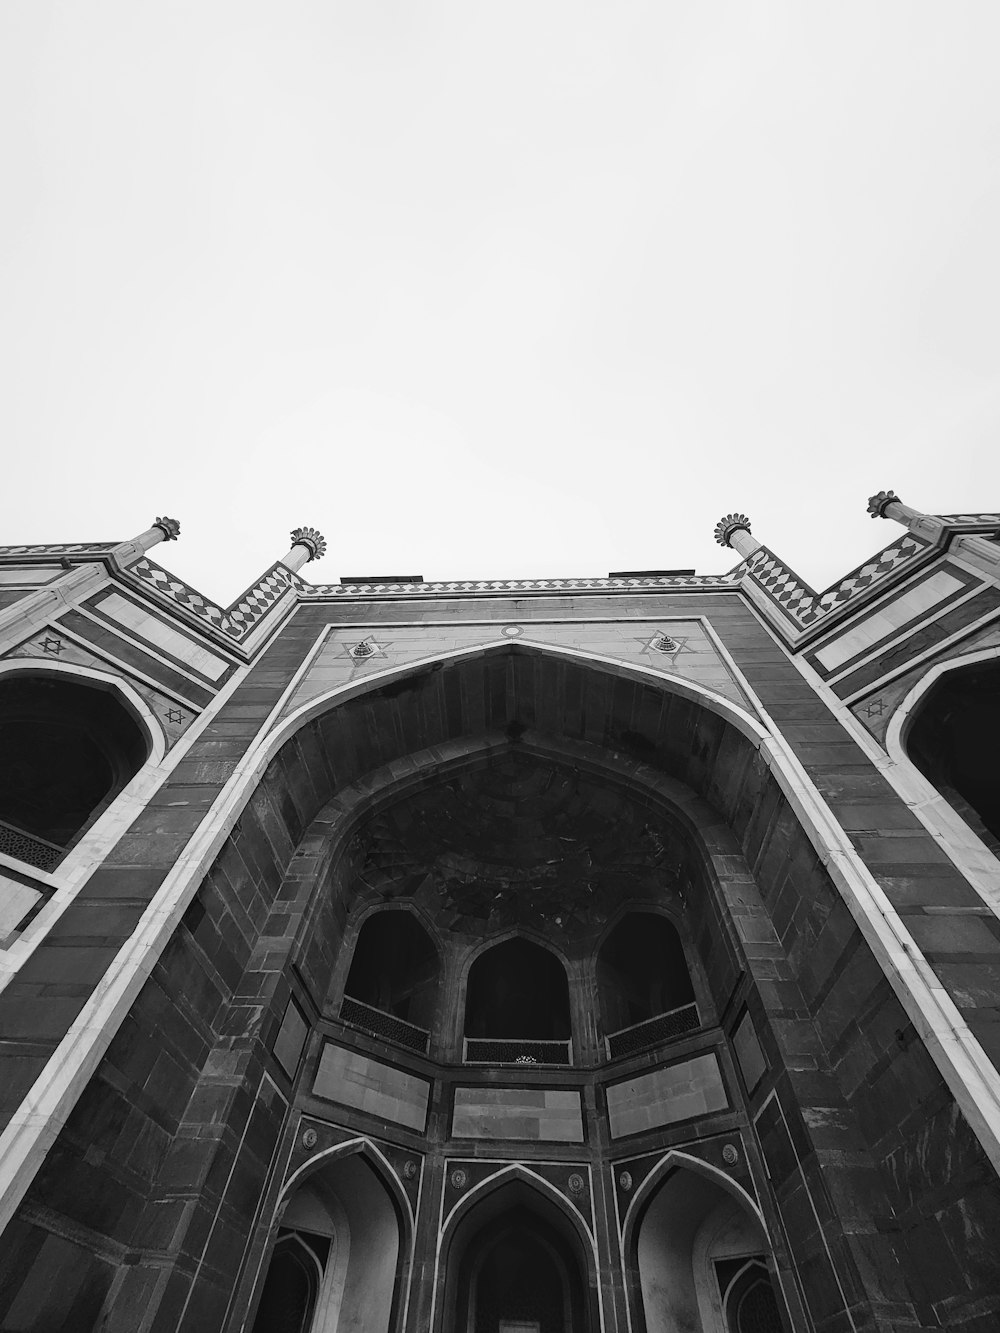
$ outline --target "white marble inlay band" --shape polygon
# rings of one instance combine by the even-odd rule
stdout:
[[[833,670],[897,631],[905,624],[938,604],[954,592],[963,589],[966,585],[964,581],[945,571],[939,571],[920,583],[819,650],[816,655],[818,661],[828,670]]]
[[[218,680],[230,663],[199,646],[194,640],[165,624],[117,593],[111,593],[97,604],[101,612],[143,639],[184,662],[211,680]]]
[[[31,567],[6,567],[0,568],[0,585],[32,587],[48,583],[59,576],[64,571],[58,566],[33,566]]]

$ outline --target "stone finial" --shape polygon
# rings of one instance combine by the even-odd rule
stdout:
[[[163,535],[163,540],[168,541],[177,539],[180,532],[180,525],[178,520],[167,517],[157,517],[154,521],[153,528],[158,529]]]
[[[899,498],[892,489],[880,491],[868,499],[867,506],[867,511],[872,518],[886,518],[886,508],[893,503],[900,503]]]
[[[745,515],[737,513],[732,513],[721,518],[714,529],[715,540],[722,546],[731,546],[731,539],[735,532],[742,530],[751,533],[750,519]]]
[[[326,553],[327,547],[326,540],[317,529],[310,527],[299,527],[290,533],[293,545],[301,545],[309,551],[309,561],[321,558]]]

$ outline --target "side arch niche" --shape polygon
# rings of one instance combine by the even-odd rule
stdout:
[[[916,767],[994,853],[1000,855],[1000,781],[997,776],[997,754],[1000,749],[1000,661],[996,658],[944,671],[924,694],[903,736],[905,751]]]
[[[440,964],[437,948],[428,932],[413,913],[404,909],[387,908],[373,913],[364,920],[353,953],[340,1010],[341,1019],[365,1031],[422,1052],[426,1051],[430,1033],[434,1025],[438,995]]]
[[[406,1249],[406,1239],[397,1205],[379,1173],[362,1151],[334,1156],[295,1184],[285,1200],[251,1329],[253,1333],[390,1333],[399,1323],[402,1262]]]
[[[443,1278],[440,1309],[434,1325],[438,1333],[598,1333],[596,1282],[592,1256],[573,1223],[558,1204],[522,1176],[509,1177],[469,1206],[448,1231],[442,1248]]]
[[[639,1204],[626,1238],[628,1293],[638,1327],[649,1333],[672,1333],[681,1328],[693,1333],[784,1333],[781,1298],[768,1267],[769,1245],[759,1218],[747,1204],[708,1172],[671,1164]]]
[[[596,971],[601,1015],[609,1057],[614,1058],[637,1051],[655,1042],[685,1034],[699,1027],[699,1016],[691,976],[680,936],[673,923],[661,915],[633,910],[621,918],[607,934],[596,955]]]
[[[114,688],[58,671],[41,673],[17,672],[0,674],[0,850],[42,871],[52,871],[144,765],[151,751],[147,734]]]
[[[465,1059],[476,1062],[572,1063],[569,983],[565,967],[552,951],[525,938],[515,937],[494,945],[477,956],[469,969],[465,1017]]]

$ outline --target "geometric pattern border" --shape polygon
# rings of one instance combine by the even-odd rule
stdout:
[[[144,556],[127,568],[127,575],[133,576],[145,586],[223,632],[236,641],[246,637],[271,607],[293,583],[291,571],[277,562],[256,583],[246,590],[228,611],[205,598],[194,589]]]
[[[369,599],[390,596],[428,596],[458,593],[590,592],[638,590],[665,590],[737,587],[748,574],[797,630],[804,630],[920,556],[929,546],[924,540],[908,532],[819,595],[763,545],[733,569],[725,574],[600,578],[520,579],[311,585],[277,561],[227,609],[216,604],[145,556],[126,568],[125,576],[237,642],[245,638],[289,588],[302,599]],[[63,555],[104,554],[119,543],[85,543],[0,546],[0,561]],[[961,514],[940,516],[950,528],[1000,529],[1000,514]]]
[[[805,629],[912,561],[927,549],[928,542],[907,533],[821,594],[817,594],[767,548],[762,546],[747,559],[747,570],[753,578],[798,628]]]

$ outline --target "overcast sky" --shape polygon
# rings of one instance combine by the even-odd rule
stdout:
[[[718,573],[736,561],[711,540],[716,519],[735,508],[750,514],[756,535],[822,588],[900,532],[865,515],[866,496],[891,485],[913,506],[939,512],[1000,507],[1000,4],[874,0],[518,2],[170,0],[3,0],[0,4],[0,423],[3,457],[2,542],[127,538],[162,513],[181,519],[181,540],[156,554],[206,594],[228,601],[287,549],[289,528],[310,523],[325,532],[330,552],[308,577],[395,573],[451,578],[605,575],[610,569],[684,567]]]

